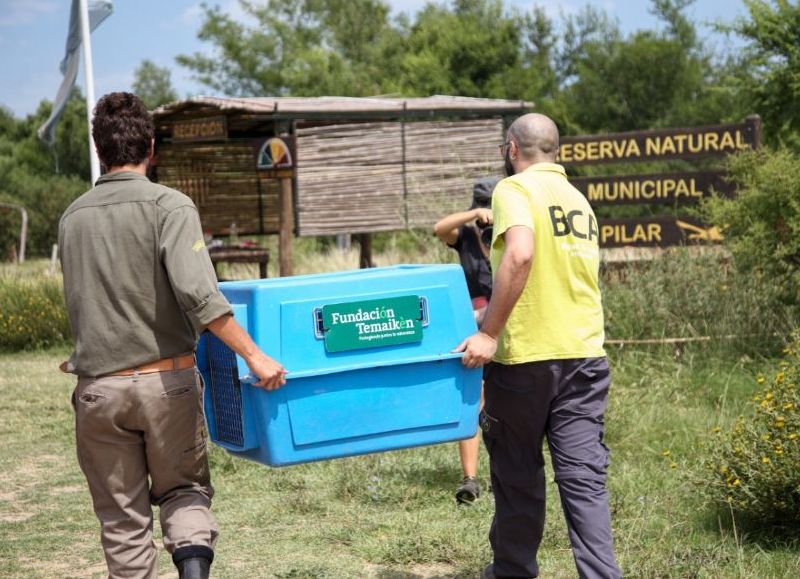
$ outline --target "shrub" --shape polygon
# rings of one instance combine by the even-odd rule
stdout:
[[[41,275],[37,277],[22,277],[0,276],[0,350],[14,351],[42,348],[64,344],[71,339],[60,278]]]
[[[738,269],[745,274],[758,276],[775,287],[779,303],[800,305],[800,156],[785,150],[762,150],[732,156],[728,163],[729,175],[739,188],[735,199],[713,197],[701,205],[701,212],[708,221],[721,226],[725,236],[725,244],[731,250]]]
[[[669,251],[653,261],[633,263],[622,268],[604,269],[602,276],[607,339],[648,339],[697,337],[708,336],[714,338],[713,346],[743,352],[774,353],[783,345],[780,337],[788,335],[793,323],[793,311],[786,307],[775,307],[774,287],[762,277],[742,272],[719,254],[696,254],[686,249]]]
[[[752,409],[749,416],[740,416],[730,432],[717,431],[705,466],[712,472],[709,480],[703,481],[704,494],[709,501],[749,521],[767,524],[800,525],[800,393],[800,333],[796,333],[793,342],[785,349],[786,357],[772,377],[757,376],[761,389],[751,400]]]

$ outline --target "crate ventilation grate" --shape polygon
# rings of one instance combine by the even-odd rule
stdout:
[[[239,446],[244,446],[244,440],[242,418],[242,398],[235,353],[217,337],[209,334],[207,338],[211,383],[211,395],[216,427],[216,434],[219,441]]]

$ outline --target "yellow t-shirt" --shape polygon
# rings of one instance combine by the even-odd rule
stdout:
[[[599,261],[599,234],[596,218],[585,197],[569,183],[562,165],[539,162],[523,172],[500,181],[493,192],[493,240],[490,257],[493,272],[497,272],[505,247],[503,234],[514,225],[531,228],[534,235],[534,259],[526,285],[499,338],[495,361],[506,364],[514,364],[545,360],[596,357],[604,356],[604,323],[598,279]]]

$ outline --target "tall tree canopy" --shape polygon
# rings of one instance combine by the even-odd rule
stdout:
[[[28,254],[33,255],[49,255],[51,245],[56,242],[58,221],[62,212],[72,200],[88,188],[90,176],[88,153],[88,137],[85,100],[76,88],[72,94],[56,129],[56,141],[51,149],[36,137],[36,130],[49,116],[52,105],[46,101],[41,102],[36,112],[23,119],[17,119],[0,107],[0,200],[24,206],[28,211],[30,220]],[[19,219],[16,213],[0,212],[0,260],[6,256],[10,247],[18,244]]]
[[[575,58],[576,73],[574,82],[565,89],[565,98],[577,124],[587,131],[594,132],[630,130],[699,123],[718,122],[722,112],[714,96],[714,69],[710,54],[699,39],[695,27],[684,15],[684,11],[694,0],[653,0],[651,10],[661,20],[664,29],[638,31],[627,37],[612,33],[586,42]]]
[[[753,112],[758,112],[763,118],[767,141],[800,149],[800,4],[786,0],[744,0],[749,12],[749,18],[741,18],[733,25],[722,29],[741,35],[746,44],[737,70],[741,73],[731,78],[741,93],[742,102]]]
[[[178,56],[179,63],[195,71],[197,77],[202,83],[230,95],[281,95],[314,96],[326,94],[360,96],[380,93],[386,80],[392,77],[401,41],[398,31],[389,25],[389,6],[379,0],[287,0],[263,2],[240,0],[240,4],[253,22],[252,27],[237,21],[217,7],[203,6],[205,16],[198,37],[214,45],[214,56],[199,54]]]
[[[171,74],[168,68],[158,66],[150,60],[144,59],[134,73],[133,92],[142,100],[150,111],[161,105],[177,100],[178,96],[171,83]]]
[[[693,0],[651,0],[651,8],[664,24],[662,31],[640,31],[625,37],[606,13],[590,6],[556,23],[539,8],[523,11],[510,7],[502,0],[455,0],[429,3],[413,17],[392,17],[388,3],[377,0],[240,0],[249,21],[237,21],[217,7],[204,6],[205,14],[199,37],[211,45],[212,53],[179,56],[178,62],[192,70],[201,82],[228,95],[286,95],[309,96],[333,94],[355,96],[393,94],[409,96],[443,94],[533,100],[541,110],[555,114],[568,131],[626,130],[680,123],[714,121],[726,109],[713,89],[715,71],[710,53],[699,40],[694,24],[683,14]]]

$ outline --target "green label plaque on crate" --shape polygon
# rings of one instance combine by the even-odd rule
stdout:
[[[325,346],[327,352],[337,352],[417,342],[422,341],[422,327],[419,297],[414,295],[396,297],[325,305],[322,310]]]

